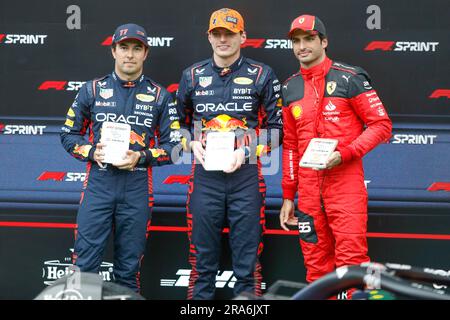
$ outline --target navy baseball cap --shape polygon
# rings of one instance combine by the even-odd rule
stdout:
[[[141,42],[147,47],[149,46],[148,43],[147,34],[144,28],[136,24],[128,23],[130,24],[125,24],[120,26],[116,29],[112,38],[112,44],[116,44],[122,41],[129,39],[135,39]]]

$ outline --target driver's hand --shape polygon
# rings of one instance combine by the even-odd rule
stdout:
[[[127,150],[126,154],[122,161],[113,163],[112,165],[115,166],[120,169],[125,170],[133,170],[136,165],[138,162],[140,157],[140,153],[136,151],[128,150]]]
[[[289,231],[288,225],[292,225],[295,226],[298,224],[298,220],[294,215],[294,201],[293,201],[289,199],[284,199],[283,202],[279,217],[280,221],[280,225],[284,230]]]

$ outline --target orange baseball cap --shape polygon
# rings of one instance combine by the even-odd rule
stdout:
[[[235,33],[242,32],[244,31],[244,21],[240,13],[235,10],[227,8],[223,8],[216,11],[211,14],[208,32],[216,28],[220,27],[225,28]]]

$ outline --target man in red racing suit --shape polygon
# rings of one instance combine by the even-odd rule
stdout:
[[[293,21],[289,35],[293,43],[293,51],[300,63],[300,71],[287,79],[282,88],[284,133],[283,148],[283,176],[282,180],[283,204],[280,214],[280,225],[287,231],[287,225],[298,225],[301,246],[307,271],[306,281],[311,282],[341,266],[358,264],[369,261],[366,235],[368,198],[364,180],[362,157],[379,144],[388,140],[391,136],[392,124],[379,97],[371,85],[369,76],[363,69],[330,60],[326,55],[327,39],[324,25],[316,16],[302,15]],[[327,163],[326,169],[320,170],[299,167],[299,162],[311,139],[316,137],[338,139],[337,149],[332,153]],[[298,217],[294,217],[294,197],[298,190]]]

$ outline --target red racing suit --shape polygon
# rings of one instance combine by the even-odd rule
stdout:
[[[283,198],[293,200],[298,190],[298,224],[301,247],[307,272],[306,281],[311,282],[341,266],[357,264],[369,261],[366,235],[368,198],[364,180],[362,157],[379,144],[388,140],[391,136],[392,124],[376,92],[371,86],[368,74],[361,68],[335,62],[326,57],[322,63],[309,69],[302,69],[287,80],[282,87],[284,132],[283,149],[283,176],[282,180]],[[324,138],[333,138],[338,140],[337,150],[341,153],[342,163],[334,168],[317,171],[312,169],[299,167],[299,162],[310,140],[315,137]]]

